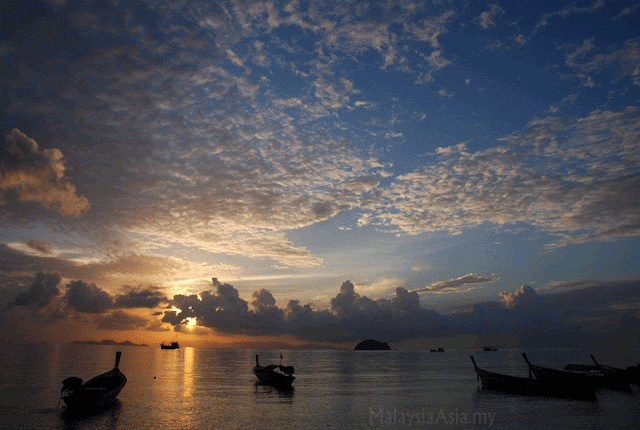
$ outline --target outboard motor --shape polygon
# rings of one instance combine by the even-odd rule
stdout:
[[[66,391],[68,394],[72,394],[72,393],[81,389],[82,387],[83,380],[81,378],[77,377],[68,377],[70,378],[66,378],[63,382],[63,386],[61,390],[61,394]]]

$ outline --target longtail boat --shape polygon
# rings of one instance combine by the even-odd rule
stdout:
[[[485,370],[478,367],[472,354],[471,357],[477,376],[481,383],[483,389],[518,395],[552,397],[594,401],[597,400],[594,387],[585,385],[580,383],[569,383],[557,384],[541,381],[537,379],[502,374]]]
[[[290,389],[292,383],[295,379],[293,366],[286,366],[273,364],[265,366],[260,366],[258,356],[256,353],[256,366],[254,367],[253,372],[260,382],[264,384],[283,389]],[[282,361],[282,354],[281,359]]]
[[[528,359],[525,353],[522,353],[530,372],[539,380],[544,381],[563,383],[580,383],[587,386],[592,386],[596,388],[606,388],[629,392],[632,392],[631,388],[627,382],[616,377],[609,377],[601,371],[589,365],[571,365],[565,366],[566,371],[532,364]]]
[[[115,400],[117,396],[127,382],[127,378],[119,369],[119,365],[121,352],[117,350],[116,354],[115,365],[113,369],[97,376],[84,383],[80,377],[71,377],[64,379],[60,400],[64,402],[68,410],[84,412],[96,408],[102,407]]]

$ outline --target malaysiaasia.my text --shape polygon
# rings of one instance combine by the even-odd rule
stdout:
[[[494,421],[496,413],[484,412],[478,412],[468,413],[458,410],[446,412],[442,409],[438,411],[427,411],[423,408],[411,412],[405,411],[401,411],[397,409],[369,408],[369,420],[370,424],[392,425],[404,425],[408,426],[442,424],[473,424],[486,425],[490,428]]]

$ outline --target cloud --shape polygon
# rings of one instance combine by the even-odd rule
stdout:
[[[47,241],[35,239],[29,239],[26,243],[29,248],[39,251],[40,253],[47,254],[51,254],[52,245]]]
[[[601,8],[606,4],[604,0],[595,0],[591,5],[582,7],[577,7],[575,3],[571,3],[559,11],[551,13],[544,14],[537,23],[536,28],[541,27],[548,25],[549,20],[554,17],[560,17],[565,18],[574,14],[587,13],[593,13],[597,10]]]
[[[88,282],[108,283],[112,287],[119,287],[125,283],[137,281],[145,281],[150,283],[173,282],[201,277],[214,267],[219,268],[221,273],[233,274],[236,269],[231,266],[222,264],[213,266],[186,261],[178,258],[131,254],[117,255],[111,255],[104,259],[90,262],[84,262],[76,261],[60,253],[56,256],[50,256],[32,255],[13,248],[5,244],[0,244],[0,270],[7,276],[18,276],[25,273],[33,273],[42,269],[52,272],[58,272],[66,279],[81,279]]]
[[[0,194],[0,203],[5,212],[9,203],[17,207],[26,202],[35,202],[47,210],[54,211],[64,216],[77,217],[88,211],[90,207],[88,200],[84,197],[77,195],[75,187],[64,176],[65,170],[62,151],[55,149],[40,149],[36,142],[17,129],[13,129],[10,133],[5,136],[5,142],[0,148]]]
[[[506,308],[519,308],[523,307],[530,308],[535,307],[543,303],[545,299],[537,294],[534,289],[527,285],[523,285],[519,290],[513,293],[503,292],[499,295],[503,298]]]
[[[67,290],[64,297],[69,307],[79,312],[88,313],[102,313],[112,308],[113,304],[112,297],[105,291],[93,284],[79,280],[70,282],[67,286]]]
[[[525,132],[505,137],[506,145],[471,153],[464,144],[438,149],[441,161],[397,177],[388,190],[382,190],[377,200],[368,202],[363,206],[369,210],[359,219],[359,225],[371,224],[390,228],[395,227],[408,235],[443,230],[458,235],[463,229],[479,226],[488,222],[497,225],[525,223],[556,235],[559,239],[549,244],[550,248],[598,240],[613,240],[640,235],[637,192],[640,176],[630,173],[640,169],[640,151],[636,143],[640,138],[640,110],[633,106],[620,111],[595,111],[585,117],[572,121],[556,117],[550,117],[531,122]],[[581,169],[572,169],[573,163],[580,161]]]
[[[575,344],[598,341],[611,332],[629,330],[628,325],[637,321],[640,308],[640,291],[637,280],[621,281],[585,281],[582,288],[542,295],[525,285],[513,292],[502,292],[501,301],[474,303],[470,310],[442,315],[421,307],[418,292],[398,287],[391,298],[370,298],[357,292],[353,283],[345,280],[331,301],[331,309],[316,310],[311,304],[302,305],[299,300],[289,300],[285,307],[278,307],[276,300],[268,290],[263,289],[253,292],[251,305],[239,295],[238,290],[213,278],[212,285],[216,289],[203,291],[196,295],[174,295],[167,305],[172,308],[154,312],[147,317],[130,313],[117,308],[151,307],[153,303],[163,304],[155,289],[131,289],[113,298],[98,286],[81,281],[70,282],[58,308],[44,312],[59,295],[59,276],[41,273],[33,279],[32,288],[15,299],[8,308],[0,309],[0,319],[8,321],[19,316],[19,308],[30,307],[30,321],[36,325],[54,324],[65,318],[68,323],[94,324],[104,330],[131,330],[166,331],[168,323],[177,332],[205,335],[212,332],[256,336],[291,336],[301,341],[333,343],[342,343],[374,337],[393,342],[422,338],[441,338],[470,335],[490,344],[498,340],[506,346],[545,346]],[[463,278],[482,279],[471,275],[454,280],[461,284]],[[580,281],[573,281],[565,285],[577,286]],[[195,318],[196,326],[188,325]]]
[[[351,6],[310,4],[308,10],[298,5],[201,4],[196,19],[186,4],[172,5],[153,1],[141,7],[112,8],[108,3],[84,3],[75,8],[12,10],[13,14],[30,13],[42,26],[27,24],[20,31],[29,36],[0,79],[0,84],[25,90],[20,97],[12,94],[3,109],[11,117],[27,117],[67,158],[69,181],[82,185],[82,194],[99,210],[86,212],[79,222],[65,222],[63,228],[83,232],[84,237],[114,252],[129,248],[139,254],[149,248],[179,244],[211,253],[273,260],[282,266],[317,267],[323,260],[288,240],[285,232],[326,220],[341,211],[357,208],[371,189],[346,190],[344,186],[372,175],[372,165],[347,143],[350,138],[327,133],[326,127],[342,127],[334,121],[338,112],[352,109],[354,104],[378,110],[378,100],[368,100],[353,81],[336,72],[342,57],[358,63],[375,51],[377,66],[406,74],[416,73],[408,64],[403,47],[410,42],[425,42],[435,49],[419,61],[420,73],[433,74],[450,63],[437,38],[447,32],[455,13],[447,4],[428,7],[433,16],[424,16],[424,7],[407,8],[391,3],[378,6],[363,3],[356,19]],[[288,94],[282,96],[277,78],[257,72],[257,64],[280,68],[287,77]],[[95,40],[109,40],[105,45],[93,46]],[[394,132],[385,127],[380,136]],[[122,25],[132,19],[139,25]],[[247,41],[246,50],[237,47]]]
[[[143,289],[139,288],[125,287],[126,291],[125,293],[116,295],[114,299],[114,306],[121,308],[155,308],[164,303],[169,302],[165,294],[160,288],[151,286]]]
[[[470,287],[469,285],[481,284],[495,282],[497,278],[477,276],[471,273],[464,276],[446,281],[442,281],[434,283],[424,288],[413,291],[418,293],[423,292],[431,292],[439,294],[446,293],[457,293],[469,291],[478,287]]]
[[[60,293],[59,285],[60,286],[62,279],[59,273],[38,272],[29,290],[25,292],[18,294],[13,304],[17,306],[28,306],[33,305],[37,308],[41,308],[49,304],[53,298],[57,297]]]
[[[614,84],[619,88],[621,83],[627,80],[634,85],[640,85],[640,78],[638,74],[637,61],[640,57],[640,40],[629,40],[623,43],[617,50],[604,50],[595,46],[593,37],[583,41],[582,45],[577,47],[569,46],[566,50],[573,49],[565,54],[566,65],[577,71],[576,78],[585,81],[583,85],[593,86],[593,76],[597,77],[600,83]]]
[[[496,23],[495,21],[498,16],[503,15],[505,11],[499,5],[495,4],[489,4],[490,10],[482,13],[478,18],[483,29],[487,29],[495,25]]]
[[[183,330],[188,318],[195,318],[198,326],[211,328],[221,333],[260,335],[291,334],[305,340],[331,342],[354,339],[358,337],[376,334],[388,338],[395,336],[402,338],[410,337],[413,330],[426,331],[437,330],[438,317],[436,313],[420,307],[418,294],[399,287],[395,291],[395,296],[390,299],[371,299],[355,292],[355,287],[350,281],[346,281],[341,285],[338,293],[331,301],[331,310],[314,310],[310,304],[303,305],[297,300],[290,300],[284,308],[277,308],[275,299],[268,290],[262,289],[253,293],[253,310],[249,310],[247,302],[239,297],[238,291],[229,284],[221,284],[215,277],[213,281],[216,291],[204,291],[195,296],[175,295],[170,304],[179,310],[165,310],[162,322],[171,324],[179,330]]]
[[[130,314],[120,310],[116,310],[106,315],[100,315],[95,318],[98,328],[106,330],[112,330],[116,331],[148,328],[149,322],[146,318]]]

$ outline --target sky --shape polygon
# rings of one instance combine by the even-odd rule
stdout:
[[[562,1],[237,1],[11,0],[0,3],[0,336],[13,341],[127,340],[149,343],[178,339],[187,344],[227,347],[344,347],[370,336],[410,349],[439,346],[468,347],[485,343],[538,346],[637,339],[640,318],[640,2],[616,0]]]

